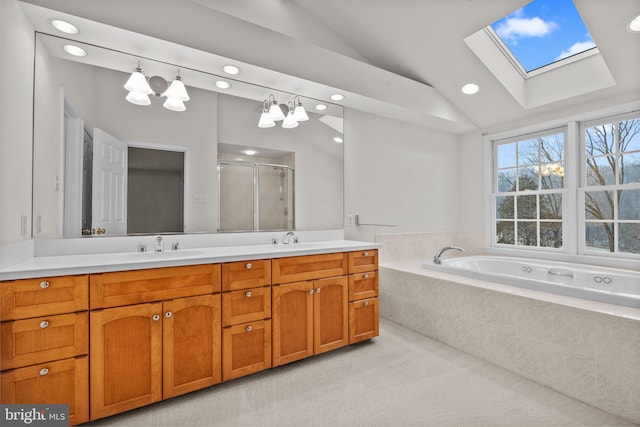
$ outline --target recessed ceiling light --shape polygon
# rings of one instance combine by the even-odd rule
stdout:
[[[629,29],[634,32],[640,32],[640,15],[637,16],[631,20],[628,26]]]
[[[53,27],[62,32],[69,34],[77,34],[79,31],[77,27],[70,23],[62,20],[56,19],[52,19],[48,21]]]
[[[324,104],[319,104],[315,106],[315,108],[316,110],[323,111],[327,109],[327,106]]]
[[[461,90],[464,94],[471,95],[477,93],[479,90],[479,86],[476,84],[472,83],[468,83],[463,86]]]
[[[87,52],[83,49],[77,46],[73,45],[64,45],[64,50],[68,53],[74,56],[82,57],[87,56]]]
[[[340,94],[334,94],[330,96],[331,99],[335,101],[340,101],[344,99],[344,95]]]
[[[253,150],[246,150],[243,152],[247,155],[251,156],[256,154],[257,152]]]
[[[238,67],[231,65],[227,65],[222,68],[225,73],[233,75],[239,74],[240,71]]]
[[[231,87],[231,85],[229,82],[221,80],[215,82],[215,86],[222,89],[227,89]]]
[[[343,143],[343,138],[339,137],[334,137],[333,141],[334,140],[337,143]]]

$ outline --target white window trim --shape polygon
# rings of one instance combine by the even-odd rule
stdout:
[[[609,119],[624,120],[625,115],[634,116],[640,111],[640,101],[638,101],[601,109],[514,129],[484,134],[484,191],[487,196],[484,208],[485,220],[485,251],[492,254],[543,259],[552,258],[556,260],[600,265],[621,268],[640,269],[639,255],[615,253],[601,253],[596,251],[580,250],[585,247],[584,236],[585,221],[578,217],[583,214],[578,208],[581,198],[583,203],[584,192],[580,186],[585,172],[582,166],[586,156],[579,148],[582,144],[580,130],[581,124],[591,124]],[[494,141],[501,141],[509,139],[517,139],[528,134],[537,134],[566,126],[565,157],[565,170],[580,171],[565,175],[565,187],[563,193],[563,230],[564,240],[562,249],[531,247],[517,247],[509,245],[497,245],[493,243],[495,234],[495,205],[493,176],[495,163],[493,147]],[[633,184],[633,188],[640,188],[640,184]],[[575,221],[567,220],[575,217]]]

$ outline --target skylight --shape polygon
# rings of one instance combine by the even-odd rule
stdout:
[[[594,48],[596,45],[580,16],[572,0],[534,0],[522,8],[490,25],[491,28],[527,73]]]

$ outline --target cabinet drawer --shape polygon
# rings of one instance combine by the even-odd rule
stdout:
[[[274,284],[286,283],[316,279],[324,278],[343,275],[347,273],[348,265],[347,267],[348,258],[347,253],[333,253],[331,254],[326,254],[281,258],[272,260],[272,278]]]
[[[378,269],[378,250],[374,249],[373,250],[357,251],[349,253],[349,272],[350,274],[370,271],[374,271]]]
[[[228,326],[253,321],[266,319],[271,317],[271,287],[264,287],[260,288],[256,288],[231,292],[222,293],[222,326]]]
[[[372,298],[370,299],[362,300],[349,303],[349,344],[369,339],[379,335],[379,302],[378,298]]]
[[[378,276],[376,271],[363,273],[353,274],[349,276],[349,301],[353,301],[367,298],[378,297]]]
[[[223,380],[229,380],[266,369],[271,367],[271,320],[260,321],[242,324],[229,327],[223,329]]]
[[[63,314],[88,309],[88,275],[80,276],[67,276],[9,281],[0,283],[0,320],[13,320],[30,318],[47,315]]]
[[[228,263],[222,264],[222,291],[231,291],[256,287],[260,287],[271,284],[271,260],[252,260],[247,261]]]
[[[94,274],[90,276],[90,305],[91,309],[120,306],[207,294],[220,292],[220,264],[162,268],[144,270]]]
[[[15,368],[87,354],[88,350],[88,312],[51,316],[2,323],[0,327],[2,348],[0,350],[1,357],[0,366],[2,370]]]
[[[83,423],[89,420],[89,412],[88,363],[87,356],[68,359],[7,371],[0,374],[0,403],[5,404],[68,404],[70,413],[69,425],[74,425]]]

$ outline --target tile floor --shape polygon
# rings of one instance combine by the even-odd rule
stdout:
[[[386,320],[381,318],[380,336],[370,341],[249,376],[88,424],[95,426],[319,426],[591,426],[629,426],[634,424],[532,382]]]

